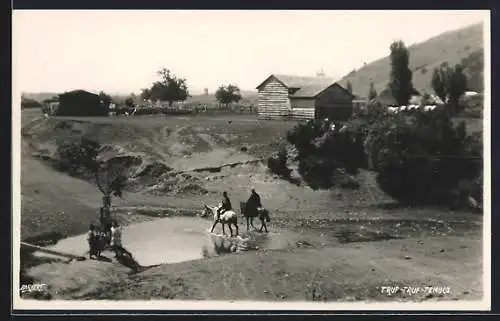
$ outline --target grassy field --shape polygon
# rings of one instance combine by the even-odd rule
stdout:
[[[452,287],[453,295],[429,297],[419,299],[478,299],[481,295],[481,240],[482,218],[477,214],[436,209],[399,208],[379,190],[372,173],[362,171],[357,178],[362,182],[360,190],[344,190],[316,191],[281,180],[268,174],[264,163],[245,163],[267,157],[275,151],[282,137],[296,123],[276,121],[260,121],[250,116],[196,117],[168,117],[158,116],[83,118],[40,118],[32,111],[23,111],[22,166],[22,201],[21,230],[23,239],[55,238],[85,233],[89,223],[96,219],[101,196],[96,187],[89,182],[55,171],[40,155],[50,159],[56,138],[85,134],[95,137],[104,145],[109,157],[137,157],[141,161],[129,169],[137,174],[149,165],[161,163],[183,173],[177,174],[162,173],[159,177],[140,176],[132,182],[123,199],[113,200],[114,209],[123,225],[174,213],[193,215],[199,211],[203,202],[212,204],[219,200],[222,191],[227,189],[234,204],[247,198],[251,187],[255,187],[261,195],[265,206],[272,211],[271,232],[294,230],[301,239],[280,250],[262,250],[195,261],[153,267],[131,275],[129,270],[120,265],[94,261],[42,264],[31,268],[29,273],[34,278],[51,284],[53,297],[69,299],[144,299],[155,298],[196,299],[323,300],[389,300],[377,287],[391,284],[434,284]],[[222,166],[227,163],[241,163],[233,166]]]

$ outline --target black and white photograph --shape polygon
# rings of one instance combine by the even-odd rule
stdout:
[[[491,309],[490,10],[66,10],[12,10],[13,309],[186,310],[486,310]]]

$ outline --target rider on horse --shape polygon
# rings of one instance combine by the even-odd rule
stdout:
[[[225,211],[232,210],[232,206],[229,198],[226,191],[224,191],[223,194],[222,206],[217,210],[218,217],[219,216],[225,212]]]
[[[256,189],[252,189],[251,192],[251,194],[246,204],[246,209],[249,210],[254,211],[258,211],[258,209],[262,208],[262,205],[260,195],[254,190]]]

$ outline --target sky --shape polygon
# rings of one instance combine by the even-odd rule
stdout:
[[[76,89],[128,94],[150,86],[157,78],[156,71],[163,67],[170,69],[177,76],[185,78],[192,94],[201,93],[205,87],[212,93],[221,85],[234,84],[245,90],[254,90],[257,85],[272,73],[313,76],[322,69],[327,76],[340,78],[353,69],[388,55],[390,42],[401,39],[408,45],[424,41],[444,32],[484,21],[486,11],[229,11],[166,11],[52,11],[18,10],[13,12],[13,74],[15,87],[21,92],[60,92]]]

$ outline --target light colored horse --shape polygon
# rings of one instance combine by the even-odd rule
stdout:
[[[236,229],[236,237],[239,232],[238,228],[237,217],[237,213],[231,210],[225,212],[221,214],[218,213],[219,208],[221,208],[221,205],[217,206],[209,206],[204,204],[203,216],[207,216],[210,212],[214,218],[214,222],[212,227],[210,233],[212,233],[217,223],[221,223],[222,225],[223,235],[225,235],[225,225],[227,224],[230,230],[231,236],[233,236],[233,230],[231,226],[233,224]]]
[[[262,232],[263,227],[267,233],[268,231],[266,221],[270,222],[269,210],[261,208],[259,210],[258,208],[251,210],[253,209],[247,209],[246,204],[246,202],[244,202],[240,201],[240,208],[242,215],[246,218],[247,226],[247,232],[249,229],[249,225],[251,225],[254,229],[258,229],[253,225],[253,218],[258,217],[261,222],[261,226],[258,232]]]

